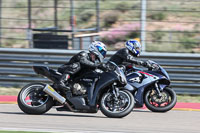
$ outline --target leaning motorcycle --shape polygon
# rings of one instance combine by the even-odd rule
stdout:
[[[125,90],[124,87],[127,83],[126,77],[123,72],[115,63],[109,62],[108,65],[110,69],[106,71],[102,71],[98,69],[94,71],[89,72],[79,77],[73,78],[73,80],[69,80],[67,84],[68,88],[64,89],[60,89],[59,85],[56,84],[60,78],[61,74],[54,70],[44,66],[33,66],[34,71],[38,74],[42,75],[54,82],[52,84],[36,83],[29,84],[22,88],[23,89],[19,92],[18,99],[18,105],[21,110],[25,113],[30,114],[41,114],[45,113],[50,110],[54,106],[56,106],[57,111],[65,111],[85,113],[96,113],[100,109],[102,113],[108,117],[116,118],[120,118],[125,116],[129,114],[132,110],[134,106],[134,99],[132,95],[129,91]]]
[[[126,75],[128,83],[126,86],[127,91],[128,90],[134,95],[136,103],[136,107],[141,107],[145,104],[148,109],[154,112],[165,112],[170,110],[175,106],[177,99],[175,91],[170,87],[170,79],[168,74],[165,69],[160,66],[160,65],[153,61],[149,60],[148,62],[151,67],[146,71],[144,71],[135,67],[131,66],[130,65],[128,69],[126,69]]]

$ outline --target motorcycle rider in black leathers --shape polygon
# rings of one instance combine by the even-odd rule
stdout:
[[[62,73],[62,76],[59,82],[59,83],[62,88],[66,88],[66,83],[69,79],[71,75],[72,79],[73,79],[74,76],[85,74],[84,73],[95,69],[98,67],[103,69],[105,68],[103,64],[102,65],[103,60],[105,57],[107,51],[106,48],[105,44],[99,41],[93,41],[89,46],[89,53],[88,53],[85,51],[80,52],[72,57],[69,62],[65,64],[58,68],[58,72]]]
[[[137,60],[136,57],[139,57],[141,49],[141,45],[139,41],[135,40],[129,40],[125,43],[125,47],[127,48],[123,48],[119,50],[112,56],[111,57],[109,61],[111,61],[117,64],[118,65],[124,65],[129,63],[142,66],[145,67],[151,67],[149,63],[145,61]]]

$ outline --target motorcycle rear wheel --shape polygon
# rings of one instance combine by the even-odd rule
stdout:
[[[175,105],[177,101],[177,99],[175,91],[170,88],[167,87],[161,92],[162,96],[163,97],[159,98],[156,92],[154,91],[156,90],[151,89],[147,91],[146,92],[144,98],[144,102],[147,108],[152,111],[155,112],[166,112],[172,109]]]
[[[25,113],[28,114],[33,114],[38,115],[43,114],[51,109],[53,105],[53,98],[44,92],[43,91],[44,86],[45,88],[45,84],[39,83],[31,83],[33,84],[29,84],[22,88],[23,89],[19,92],[17,101],[18,103],[19,108]]]
[[[132,95],[129,91],[125,90],[121,90],[120,89],[119,94],[120,95],[116,104],[116,101],[114,104],[113,93],[109,92],[105,93],[102,97],[100,103],[100,109],[102,113],[108,117],[115,118],[121,118],[126,116],[133,110],[134,104],[135,104],[134,99]]]

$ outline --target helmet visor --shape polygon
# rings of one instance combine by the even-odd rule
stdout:
[[[99,51],[104,58],[105,58],[106,54],[107,51],[102,48],[103,47],[97,46],[98,51]]]
[[[141,48],[140,47],[136,47],[136,51],[140,53],[141,52]]]

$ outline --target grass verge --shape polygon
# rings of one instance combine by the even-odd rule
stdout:
[[[20,88],[14,88],[10,87],[6,88],[4,87],[0,87],[0,95],[18,95],[19,91],[22,89]]]

